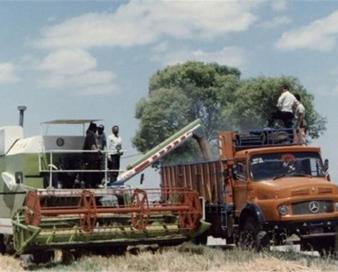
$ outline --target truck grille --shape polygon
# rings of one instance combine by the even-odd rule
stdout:
[[[315,201],[310,201],[300,202],[292,204],[292,212],[294,215],[307,214],[313,214],[324,213],[333,212],[334,209],[332,201],[314,200]]]

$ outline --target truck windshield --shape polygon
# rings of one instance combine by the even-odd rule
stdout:
[[[270,179],[275,179],[286,176],[305,176],[320,177],[325,176],[322,163],[321,158],[319,154],[315,152],[295,152],[293,153],[279,153],[265,154],[255,155],[251,157],[250,162],[250,171],[252,179],[255,181]]]

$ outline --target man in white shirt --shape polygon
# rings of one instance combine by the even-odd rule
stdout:
[[[279,98],[278,99],[277,105],[278,111],[272,114],[271,118],[269,121],[269,127],[273,126],[273,124],[274,120],[278,119],[282,120],[285,127],[288,128],[292,128],[292,125],[294,116],[293,111],[295,103],[297,103],[297,100],[293,94],[289,91],[289,87],[287,85],[283,85],[281,90],[281,94]]]
[[[115,170],[111,173],[111,177],[110,182],[112,182],[116,181],[119,173],[120,165],[120,158],[123,153],[122,150],[122,140],[120,136],[119,135],[119,127],[115,125],[115,126],[112,127],[112,134],[110,134],[107,138],[107,146],[109,159],[108,164],[110,170]]]
[[[305,131],[304,116],[305,118],[305,108],[303,104],[301,102],[301,98],[299,94],[295,94],[297,101],[294,107],[295,107],[295,130],[294,143],[299,144],[306,144]]]
[[[305,109],[304,105],[301,102],[301,98],[299,94],[295,94],[295,96],[297,100],[297,102],[295,106],[295,120],[296,120],[295,124],[295,128],[304,128]]]

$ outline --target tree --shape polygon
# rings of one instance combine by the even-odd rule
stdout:
[[[140,126],[133,140],[133,144],[137,147],[138,150],[144,153],[154,147],[189,123],[190,103],[187,97],[175,88],[169,89],[160,88],[155,92],[150,93],[148,99],[143,99],[138,102],[136,109],[136,118],[140,120]],[[179,155],[181,161],[187,160],[191,154],[198,155],[196,143],[189,142],[175,149]],[[177,160],[177,156],[166,156],[167,162],[173,160]]]
[[[198,118],[201,119],[204,126],[206,137],[210,140],[214,138],[220,128],[227,128],[228,126],[222,115],[222,110],[232,102],[232,98],[239,85],[240,73],[236,68],[231,68],[213,63],[209,64],[205,64],[201,62],[188,62],[186,63],[168,67],[152,76],[149,85],[149,94],[152,94],[163,88],[169,89],[174,88],[187,98],[188,110],[186,117],[186,124]]]
[[[190,122],[198,118],[202,120],[205,135],[209,142],[215,142],[218,132],[222,130],[257,128],[266,126],[271,113],[277,110],[276,105],[281,86],[286,83],[290,86],[290,91],[299,94],[306,109],[306,124],[310,137],[317,138],[325,129],[325,119],[314,110],[313,98],[299,82],[295,77],[261,77],[243,80],[240,79],[240,73],[239,69],[213,63],[207,64],[200,62],[187,62],[187,63],[169,66],[157,72],[151,77],[149,85],[149,96],[138,103],[136,109],[136,117],[140,122],[139,128],[132,142],[140,152],[145,152],[159,143]],[[196,143],[191,141],[181,147],[168,158],[177,162],[177,158],[184,160],[192,157],[195,161],[198,154]]]
[[[149,97],[140,101],[136,108],[136,118],[140,120],[140,126],[133,140],[133,144],[142,152],[150,149],[184,126],[198,118],[202,120],[203,125],[206,138],[210,141],[215,138],[219,129],[224,129],[229,128],[227,122],[222,116],[223,109],[230,103],[234,93],[239,85],[240,72],[236,69],[216,64],[204,64],[200,62],[187,62],[187,63],[168,67],[163,70],[156,73],[151,77],[149,85]],[[194,147],[196,143],[189,142],[178,149],[180,158],[187,158],[190,154],[194,159],[199,154]],[[189,150],[193,150],[193,152],[186,152]]]

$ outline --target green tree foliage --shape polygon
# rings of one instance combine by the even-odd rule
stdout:
[[[139,128],[132,142],[140,152],[145,152],[159,143],[190,122],[198,118],[202,120],[206,137],[211,142],[216,139],[218,131],[228,129],[243,129],[265,127],[272,112],[277,110],[276,105],[281,86],[286,83],[290,86],[291,92],[299,94],[306,109],[306,124],[310,137],[317,138],[325,129],[325,119],[314,110],[313,98],[299,82],[295,77],[261,77],[243,80],[240,79],[240,70],[213,63],[207,64],[200,62],[188,62],[181,64],[167,67],[157,72],[151,77],[149,85],[149,96],[138,103],[136,109],[136,117],[140,122]],[[177,158],[187,159],[189,155],[195,159],[198,153],[192,141],[179,148],[170,159]]]
[[[229,106],[235,91],[239,87],[240,73],[238,69],[216,64],[204,64],[200,62],[186,62],[188,63],[168,67],[152,76],[149,85],[149,94],[151,95],[157,92],[163,88],[169,89],[174,88],[187,98],[187,103],[188,111],[185,116],[186,124],[198,118],[202,120],[207,138],[210,140],[214,138],[220,128],[227,128],[228,126],[222,115],[223,109]]]
[[[175,88],[169,89],[161,88],[151,93],[147,99],[143,99],[138,102],[136,109],[136,118],[140,120],[140,126],[133,140],[133,144],[137,147],[138,150],[144,153],[154,147],[189,123],[190,103],[187,97]],[[175,153],[181,154],[179,155],[181,161],[188,160],[191,155],[199,156],[196,143],[192,142],[188,142],[178,148]],[[166,156],[167,161],[171,161],[173,159],[178,160],[174,153],[174,156]]]

